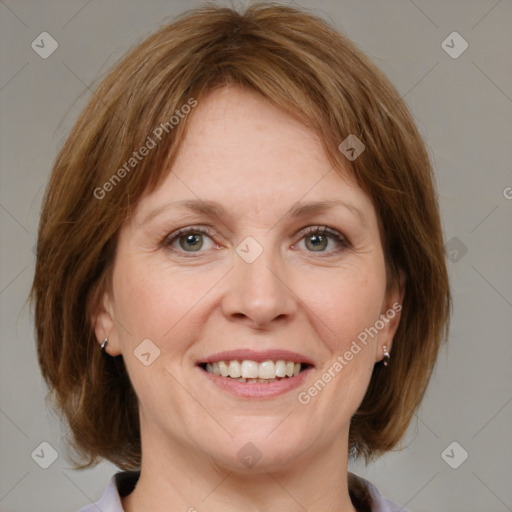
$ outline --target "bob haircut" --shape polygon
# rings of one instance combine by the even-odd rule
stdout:
[[[231,85],[255,92],[318,134],[334,171],[341,175],[348,170],[372,200],[380,223],[388,289],[397,286],[400,272],[405,276],[406,288],[399,326],[394,338],[391,365],[376,364],[365,397],[350,423],[349,452],[354,459],[364,455],[366,463],[398,445],[423,397],[441,344],[447,337],[451,303],[442,232],[431,163],[423,141],[404,102],[386,77],[347,39],[319,17],[286,6],[264,3],[250,6],[243,12],[209,5],[187,12],[158,30],[125,55],[104,78],[76,122],[57,157],[44,198],[38,234],[37,259],[30,299],[35,306],[38,360],[51,397],[70,425],[75,470],[93,466],[103,457],[124,470],[141,468],[141,445],[137,398],[120,355],[112,358],[100,351],[91,322],[103,293],[109,293],[118,232],[144,194],[152,191],[168,176],[194,111],[193,107],[215,88]],[[351,133],[364,143],[365,151],[352,162],[338,147]]]

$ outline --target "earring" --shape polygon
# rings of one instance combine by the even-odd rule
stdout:
[[[102,343],[101,346],[101,350],[104,354],[106,352],[105,348],[108,342],[108,338],[105,338]]]
[[[387,349],[387,347],[385,344],[383,347],[383,364],[384,366],[388,366],[390,358],[390,355]]]

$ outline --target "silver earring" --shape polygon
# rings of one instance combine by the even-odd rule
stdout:
[[[387,347],[385,344],[383,347],[383,364],[384,366],[388,366],[390,358],[390,354],[387,349]]]
[[[106,352],[105,348],[108,342],[108,338],[105,338],[102,343],[101,346],[101,350],[104,354]]]

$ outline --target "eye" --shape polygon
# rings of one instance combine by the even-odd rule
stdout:
[[[302,237],[300,241],[304,240],[307,249],[311,252],[332,252],[325,250],[329,244],[329,240],[334,240],[335,243],[343,248],[349,248],[349,241],[338,232],[326,226],[310,226],[301,232]]]
[[[201,250],[205,245],[205,237],[209,239],[212,245],[214,241],[209,237],[213,236],[213,230],[207,227],[188,227],[179,230],[176,232],[168,236],[164,241],[164,245],[169,248],[178,252],[183,251],[188,253],[201,252]],[[206,249],[213,247],[206,244]]]
[[[163,241],[163,245],[174,252],[192,254],[201,252],[215,247],[220,248],[212,239],[215,235],[214,230],[207,226],[193,227],[183,228],[171,234]],[[348,240],[338,232],[326,226],[311,226],[301,231],[299,243],[304,240],[308,252],[323,253],[337,252],[346,248],[350,247]],[[338,246],[338,250],[334,248],[327,250],[330,241],[332,241]],[[210,242],[205,244],[205,240]]]

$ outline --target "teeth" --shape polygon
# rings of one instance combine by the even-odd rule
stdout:
[[[259,364],[259,378],[262,379],[272,379],[276,377],[276,371],[274,363],[271,361],[266,361]]]
[[[218,366],[220,370],[220,374],[222,377],[226,377],[229,376],[229,369],[227,365],[224,361],[220,361],[217,363],[213,363],[214,365],[218,365]]]
[[[286,362],[283,360],[278,360],[275,365],[275,373],[277,377],[281,377],[282,378],[286,376]]]
[[[245,378],[254,379],[259,377],[259,366],[257,362],[248,360],[244,360],[241,365],[241,369],[242,375]]]
[[[258,383],[264,382],[266,383],[274,381],[278,378],[297,376],[301,370],[301,363],[296,363],[292,361],[277,360],[276,362],[268,360],[260,363],[250,360],[244,360],[240,363],[237,359],[230,361],[222,361],[206,364],[206,371],[214,375],[231,378],[241,382]]]
[[[239,362],[239,361],[234,360],[236,361],[230,361],[229,366],[229,376],[232,378],[239,378],[242,376],[241,371],[241,366]]]

